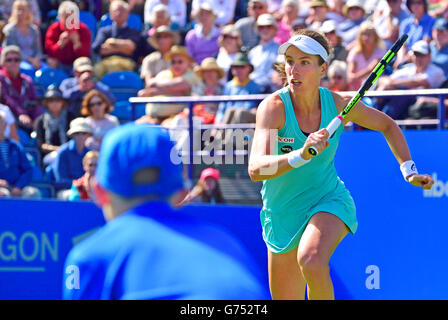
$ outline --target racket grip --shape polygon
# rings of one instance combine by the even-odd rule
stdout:
[[[329,137],[331,137],[336,131],[341,124],[343,119],[342,116],[339,115],[333,119],[328,125],[326,128],[329,134]],[[312,146],[308,148],[308,153],[314,157],[315,156],[319,153],[317,149],[313,146]]]

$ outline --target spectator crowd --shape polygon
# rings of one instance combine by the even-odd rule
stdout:
[[[61,199],[91,199],[90,185],[103,137],[111,130],[130,119],[122,116],[128,105],[120,90],[120,85],[108,80],[114,74],[136,79],[141,84],[132,95],[143,97],[163,97],[264,94],[271,93],[282,87],[284,80],[277,67],[284,63],[277,52],[280,45],[288,40],[297,29],[307,28],[320,32],[328,38],[332,46],[327,74],[320,84],[335,91],[357,90],[389,48],[403,33],[409,34],[409,38],[392,65],[376,85],[378,90],[436,88],[448,87],[448,2],[444,0],[156,0],[76,0],[72,1],[14,0],[0,2],[0,196],[33,197],[45,196],[35,182],[50,182]],[[193,108],[195,120],[205,124],[220,124],[255,123],[256,102],[230,102],[197,104]],[[439,100],[432,98],[394,97],[371,100],[369,104],[396,119],[436,118]],[[184,104],[147,103],[138,121],[159,124],[172,128],[184,124],[188,110]]]

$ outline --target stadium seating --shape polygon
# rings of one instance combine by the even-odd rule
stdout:
[[[143,27],[143,23],[141,17],[135,13],[131,13],[127,21],[128,26],[137,30],[142,31]],[[99,24],[99,28],[111,25],[112,21],[108,12],[101,17]]]
[[[80,11],[80,21],[87,25],[87,26],[91,32],[91,42],[93,42],[96,36],[97,30],[97,21],[93,14],[91,12],[87,11]]]
[[[54,85],[59,86],[61,82],[70,76],[60,69],[55,69],[47,67],[40,69],[36,71],[35,76],[35,83],[37,92],[39,97],[43,96],[48,87],[53,84]]]
[[[108,86],[113,94],[117,101],[114,109],[112,114],[118,117],[121,122],[132,120],[132,107],[129,102],[129,98],[137,96],[138,91],[143,88],[143,83],[141,78],[137,73],[129,71],[120,71],[107,74],[102,78],[101,82]],[[143,109],[144,113],[144,108],[139,108],[137,111],[137,116],[141,114]]]

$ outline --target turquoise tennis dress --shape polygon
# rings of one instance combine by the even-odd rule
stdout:
[[[278,177],[264,181],[261,191],[263,206],[260,214],[260,218],[263,229],[263,238],[270,250],[275,253],[285,253],[297,247],[309,220],[313,215],[321,211],[333,214],[340,218],[348,227],[352,233],[356,233],[357,225],[356,210],[354,202],[349,192],[338,176],[334,164],[334,158],[339,142],[340,136],[344,129],[341,125],[329,140],[329,146],[315,157],[308,163],[292,170]],[[307,138],[300,128],[295,115],[289,92],[289,87],[285,87],[277,92],[284,103],[285,111],[285,125],[278,133],[275,150],[278,155],[284,154],[302,148]],[[325,88],[319,88],[321,105],[321,118],[320,129],[325,128],[338,113],[334,100],[330,91]]]

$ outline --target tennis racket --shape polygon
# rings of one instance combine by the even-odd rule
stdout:
[[[350,111],[363,97],[368,89],[376,82],[379,77],[397,54],[400,49],[408,38],[408,34],[403,34],[393,45],[391,48],[377,65],[369,76],[364,82],[361,87],[353,98],[349,102],[346,107],[342,110],[340,114],[331,121],[326,128],[328,132],[330,137],[331,137],[341,124],[343,120]],[[315,156],[318,154],[318,150],[313,146],[308,148],[309,155]]]

